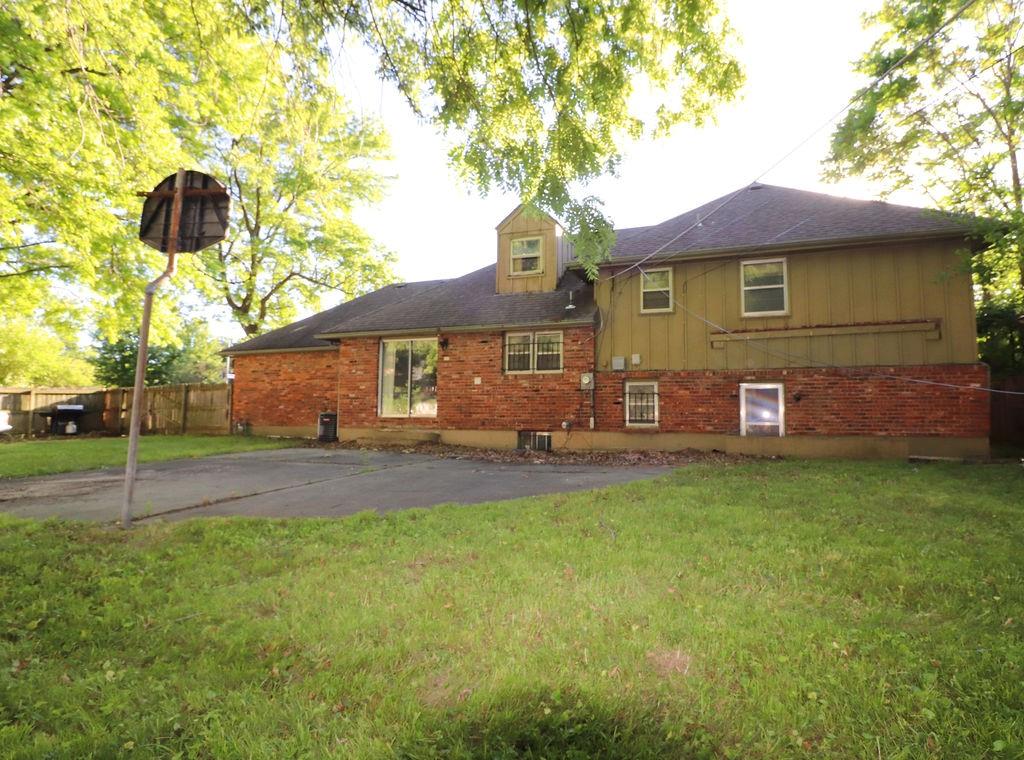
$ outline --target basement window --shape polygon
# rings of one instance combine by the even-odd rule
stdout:
[[[558,373],[563,371],[563,336],[561,332],[525,332],[521,333],[507,333],[505,337],[504,354],[504,368],[506,373],[513,374],[540,373]]]
[[[659,419],[658,386],[657,382],[625,382],[625,422],[627,426],[657,426]]]
[[[780,437],[784,435],[784,386],[780,384],[740,384],[740,395],[741,436],[759,436]]]
[[[382,417],[437,417],[437,339],[404,339],[400,340],[382,340],[380,352],[379,397],[378,414]]]
[[[752,260],[741,262],[742,308],[744,317],[759,316],[775,316],[788,314],[787,267],[785,258]]]
[[[511,244],[510,269],[511,275],[534,275],[543,273],[542,256],[542,237],[537,237],[512,239]]]
[[[648,313],[669,312],[673,310],[672,291],[672,281],[673,277],[671,268],[645,270],[641,272],[641,313]]]

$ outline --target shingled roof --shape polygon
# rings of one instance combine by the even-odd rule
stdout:
[[[458,278],[391,285],[307,318],[228,348],[223,353],[230,355],[238,353],[320,348],[332,346],[330,339],[352,334],[408,332],[451,328],[559,325],[593,322],[596,311],[591,287],[575,272],[566,272],[556,291],[540,293],[495,294],[495,264]]]
[[[495,294],[496,264],[460,277],[443,281],[411,298],[357,317],[344,319],[323,331],[322,336],[339,336],[358,333],[381,333],[455,328],[504,327],[592,323],[595,313],[591,287],[575,272],[566,272],[556,290],[548,292],[507,294]]]
[[[430,289],[445,281],[436,280],[401,284],[392,284],[306,318],[229,347],[222,353],[227,354],[255,351],[276,351],[293,349],[326,348],[332,346],[331,342],[314,337],[328,328],[346,319],[362,315],[383,307],[394,304]]]
[[[876,201],[862,201],[765,184],[754,184],[723,196],[657,225],[616,230],[617,242],[611,253],[612,259],[630,259],[658,253],[665,256],[721,250],[744,250],[821,243],[917,236],[965,235],[969,226],[954,217],[934,211]]]

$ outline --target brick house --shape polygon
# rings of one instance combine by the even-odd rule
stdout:
[[[966,227],[937,213],[879,202],[856,201],[768,185],[755,185],[653,226],[618,230],[616,245],[593,283],[580,270],[556,220],[518,208],[497,226],[497,262],[459,278],[392,285],[227,349],[234,365],[233,421],[247,423],[255,433],[313,436],[318,412],[337,411],[342,439],[428,440],[499,448],[550,442],[553,448],[697,448],[810,456],[986,455],[988,448],[988,394],[988,367],[978,362],[972,287],[961,253],[969,244]]]

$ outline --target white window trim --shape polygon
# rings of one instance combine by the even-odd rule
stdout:
[[[513,277],[521,277],[542,275],[544,272],[544,241],[543,236],[526,236],[511,239],[509,243],[509,274]],[[516,255],[514,252],[514,243],[528,240],[535,240],[539,241],[539,249],[537,254],[530,254],[526,255],[522,254]],[[535,270],[516,272],[514,269],[514,262],[518,259],[531,259],[538,258],[538,268]]]
[[[503,335],[503,361],[504,373],[510,375],[545,374],[564,374],[565,359],[564,352],[564,335],[562,331],[543,330],[534,332],[508,332]],[[556,370],[542,370],[536,369],[537,363],[537,336],[550,335],[558,336],[560,363],[560,368]],[[530,369],[524,370],[509,370],[509,354],[510,338],[523,336],[530,337]]]
[[[503,345],[503,362],[505,369],[505,373],[511,375],[524,375],[533,373],[534,361],[534,344],[533,333],[529,332],[509,332],[504,334]],[[510,338],[527,336],[530,340],[530,368],[523,370],[513,370],[509,369],[509,348],[511,344]]]
[[[760,317],[783,316],[789,315],[788,263],[786,257],[746,260],[740,261],[740,279],[742,310],[742,317]],[[780,287],[777,285],[745,286],[744,268],[749,265],[764,264],[768,263],[782,263],[783,279],[782,285],[784,298],[784,306],[783,310],[750,312],[746,309],[746,294],[748,290],[773,289]]]
[[[564,357],[564,337],[562,331],[538,331],[533,334],[532,343],[532,364],[534,374],[562,374],[564,371],[565,358]],[[557,336],[559,349],[559,369],[551,370],[546,370],[536,369],[538,352],[537,351],[540,336]]]
[[[401,338],[381,338],[379,345],[377,389],[378,393],[377,404],[377,417],[385,419],[433,419],[437,417],[436,408],[434,414],[411,414],[411,396],[409,400],[410,412],[406,414],[384,414],[383,409],[382,381],[384,372],[383,363],[385,344],[390,343],[409,343],[415,341],[426,341],[433,340],[437,341],[437,337],[425,336],[420,335]]]
[[[748,436],[748,431],[746,401],[746,391],[749,389],[777,389],[779,393],[779,433],[778,437],[785,437],[785,389],[783,383],[740,383],[740,406],[741,436]]]
[[[626,381],[623,402],[624,412],[624,422],[627,427],[642,428],[654,428],[659,426],[660,422],[660,398],[658,381],[641,381]],[[654,422],[632,422],[629,418],[629,394],[632,386],[653,386],[655,397]]]
[[[640,313],[645,314],[649,314],[670,313],[674,311],[674,295],[673,291],[674,281],[674,267],[663,267],[660,268],[641,270],[640,283]],[[665,289],[660,288],[654,289],[649,289],[645,287],[647,274],[658,272],[666,271],[669,273],[668,286],[669,306],[664,308],[650,309],[644,307],[644,292],[661,292]]]

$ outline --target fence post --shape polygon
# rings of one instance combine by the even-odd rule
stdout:
[[[34,388],[30,388],[28,395],[28,407],[26,410],[26,421],[25,425],[26,429],[26,438],[32,437],[32,431],[33,417],[35,410],[35,405],[36,401]]]
[[[188,383],[183,384],[181,407],[181,434],[184,435],[187,429],[187,421],[189,402],[189,393],[190,387]]]

